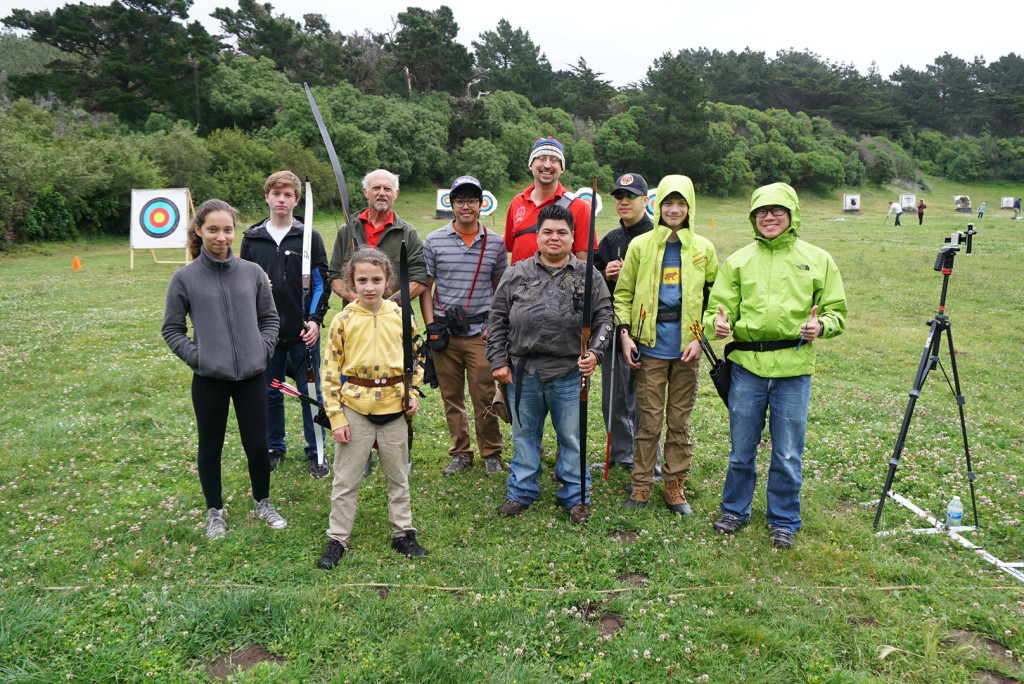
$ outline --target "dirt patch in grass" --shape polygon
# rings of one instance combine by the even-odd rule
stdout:
[[[613,634],[625,627],[625,620],[619,614],[612,612],[606,612],[601,614],[597,621],[600,626],[602,634]]]
[[[1006,646],[988,637],[978,633],[966,630],[951,630],[943,644],[948,647],[959,647],[964,651],[970,654],[985,654],[1005,668],[1024,672],[1024,666],[1012,653]],[[992,684],[1001,684],[1005,683],[1014,684],[1021,682],[1021,679],[1006,676],[986,671],[978,671],[975,676],[976,681]]]
[[[632,543],[636,541],[638,537],[635,531],[629,530],[610,530],[607,535],[618,543],[623,544]]]
[[[880,624],[878,620],[872,617],[850,616],[847,620],[848,624],[856,626],[876,626]]]
[[[598,624],[603,635],[608,635],[613,634],[625,627],[626,621],[622,616],[617,613],[603,610],[603,604],[587,601],[577,606],[577,609],[579,618],[594,622]]]
[[[617,575],[616,578],[621,582],[639,587],[643,587],[647,586],[649,578],[645,574],[637,572],[625,572]]]
[[[384,599],[388,598],[390,592],[387,587],[378,587],[378,594],[380,599]]]
[[[232,675],[244,672],[262,662],[268,662],[282,664],[286,662],[284,658],[273,654],[260,645],[252,645],[217,657],[204,669],[209,676],[222,680],[225,680]]]

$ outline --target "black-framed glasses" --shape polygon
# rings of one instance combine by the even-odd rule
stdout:
[[[456,207],[473,207],[479,205],[481,202],[481,200],[477,198],[473,198],[463,199],[458,199],[452,200],[452,205]]]
[[[617,200],[626,199],[633,200],[640,196],[640,195],[630,192],[616,192],[618,193],[613,193],[613,197]]]
[[[769,213],[774,217],[778,218],[788,214],[788,208],[775,206],[777,207],[766,207],[758,208],[754,213],[755,218],[765,218]]]

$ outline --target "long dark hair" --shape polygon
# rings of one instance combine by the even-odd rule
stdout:
[[[230,213],[235,223],[237,223],[238,217],[237,210],[223,200],[217,199],[208,199],[200,204],[196,209],[194,216],[189,228],[188,235],[188,248],[193,260],[199,256],[202,244],[202,240],[198,234],[197,230],[201,227],[210,213],[216,211],[225,211]]]

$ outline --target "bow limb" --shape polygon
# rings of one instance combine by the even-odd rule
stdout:
[[[317,106],[310,88],[307,83],[303,83],[303,87],[316,122],[327,151],[339,189],[341,203],[346,224],[350,221],[350,205],[347,187],[344,175],[334,147],[321,114]]]

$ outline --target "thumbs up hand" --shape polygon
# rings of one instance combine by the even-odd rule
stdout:
[[[800,327],[801,337],[804,341],[811,341],[815,339],[821,334],[823,327],[817,316],[818,305],[814,305],[811,309],[809,318],[807,322]]]
[[[715,321],[714,331],[717,338],[723,338],[732,334],[732,330],[722,305],[718,305],[718,316]]]

